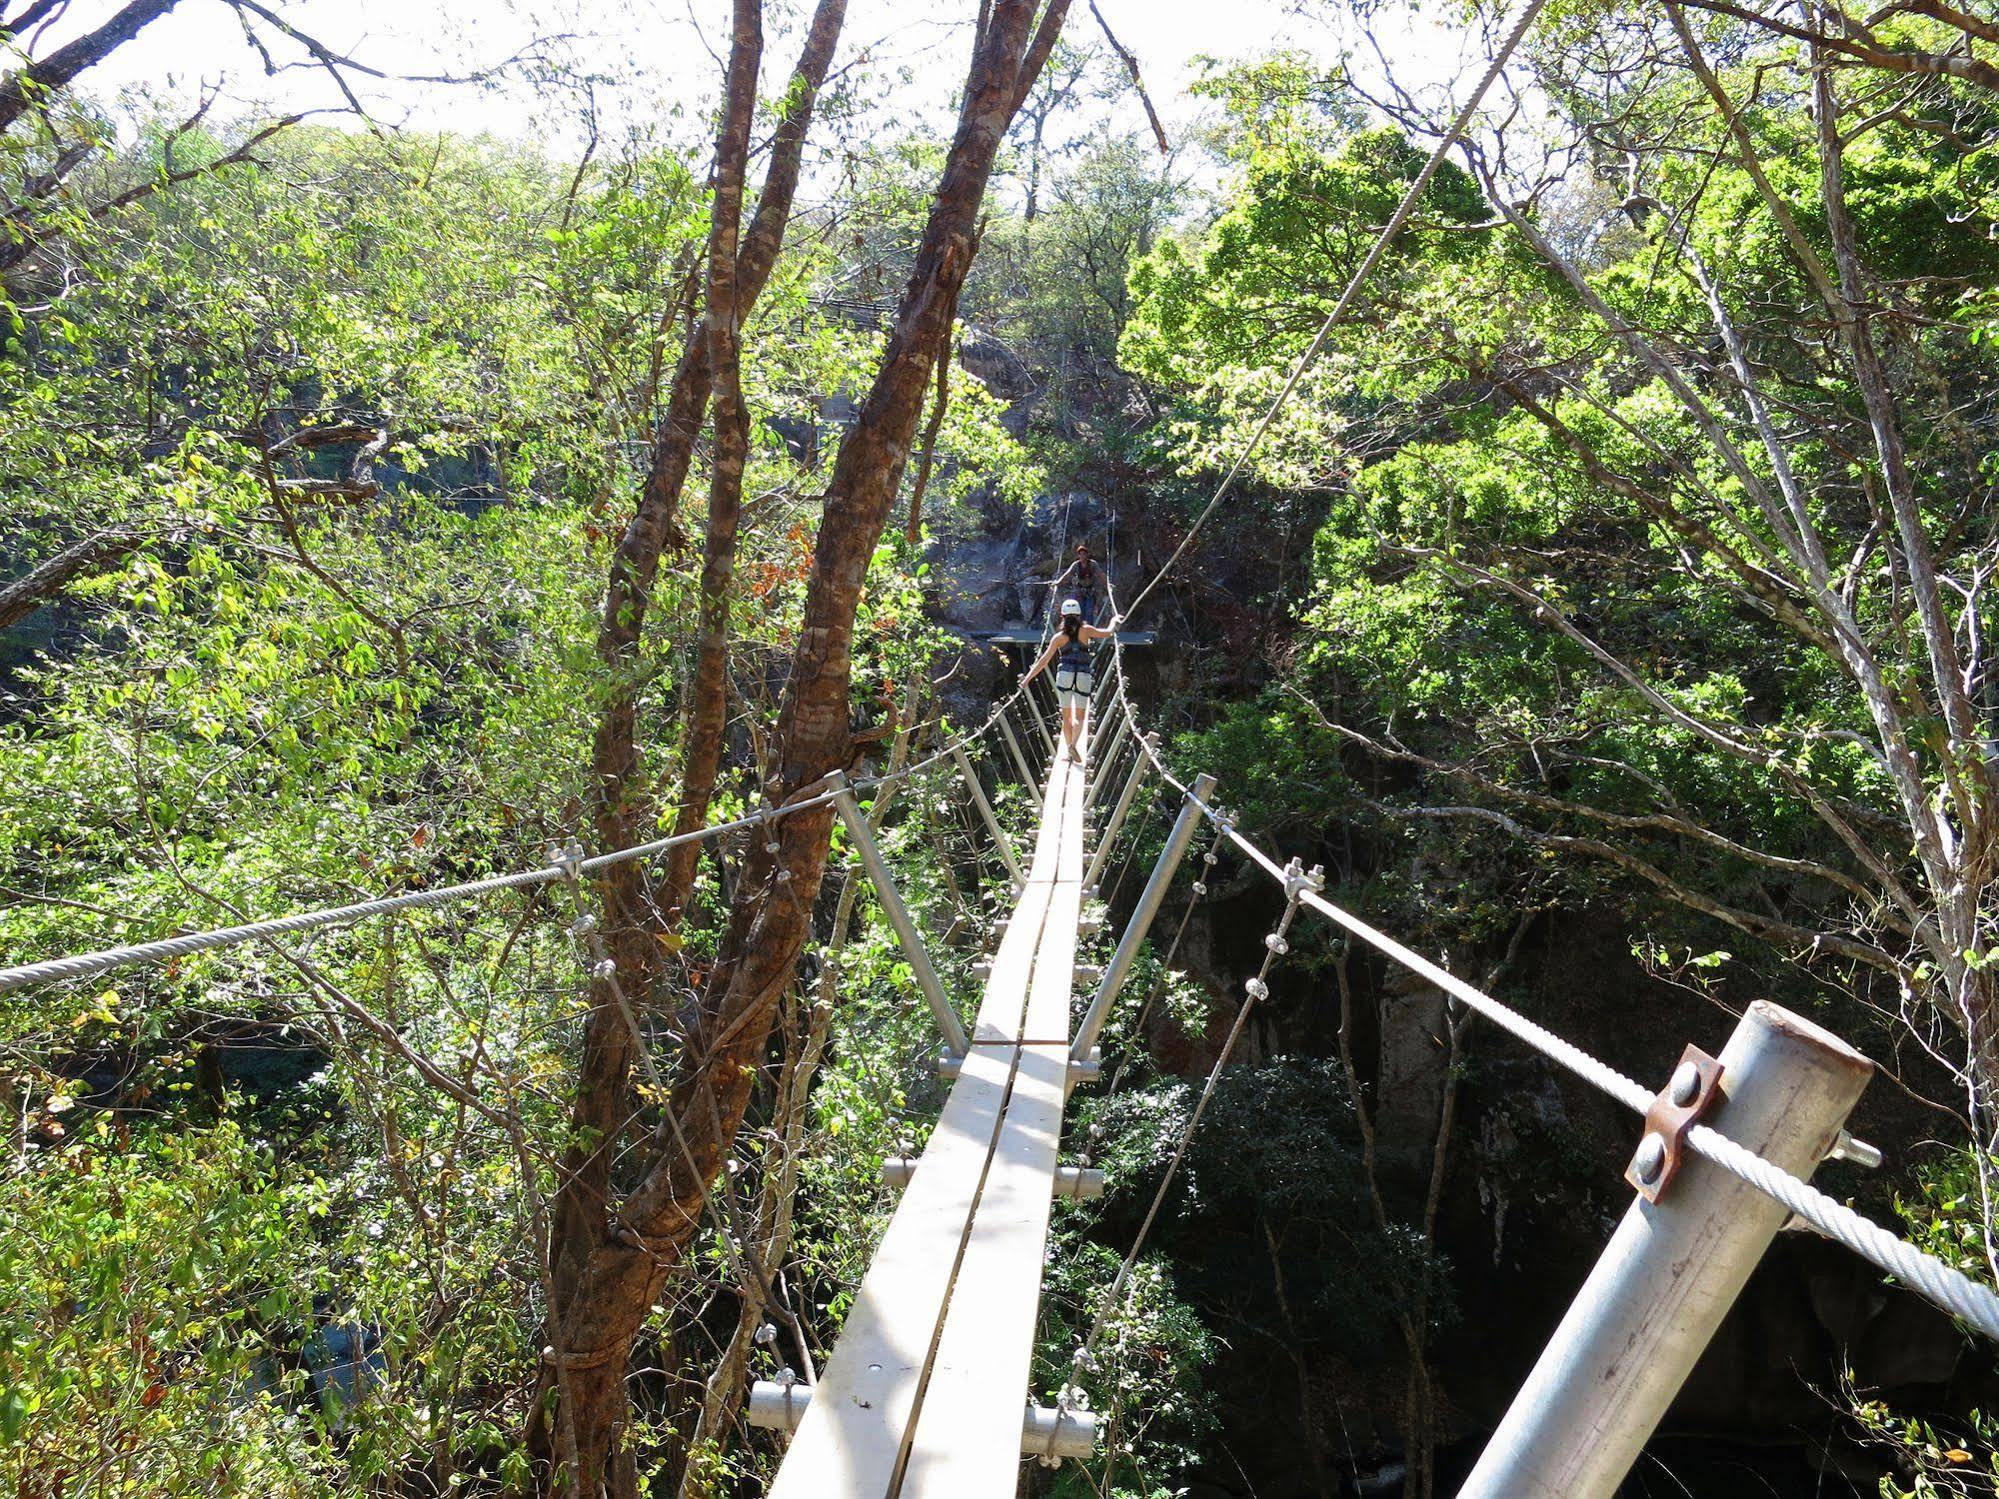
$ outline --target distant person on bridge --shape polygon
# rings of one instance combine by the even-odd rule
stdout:
[[[1091,656],[1085,647],[1114,635],[1120,618],[1113,618],[1105,628],[1085,622],[1079,598],[1064,599],[1061,619],[1040,659],[1021,681],[1023,691],[1053,662],[1056,667],[1054,680],[1062,705],[1063,733],[1068,757],[1081,761],[1079,742],[1094,682]]]
[[[1092,556],[1087,543],[1080,543],[1075,548],[1074,559],[1067,569],[1050,582],[1051,589],[1073,578],[1072,587],[1084,622],[1093,625],[1097,609],[1098,590],[1106,583],[1103,571]]]

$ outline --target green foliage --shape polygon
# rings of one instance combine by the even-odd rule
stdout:
[[[73,1485],[93,1493],[257,1492],[293,1495],[324,1492],[335,1471],[327,1414],[313,1408],[305,1370],[289,1357],[312,1316],[306,1243],[328,1204],[311,1180],[287,1182],[269,1153],[227,1124],[195,1134],[147,1128],[130,1134],[100,1115],[41,1169],[10,1184],[6,1233],[0,1236],[0,1477],[23,1492]]]
[[[638,140],[588,170],[494,141],[295,129],[271,141],[263,163],[194,177],[66,240],[77,274],[43,308],[21,304],[0,352],[0,494],[11,574],[93,534],[120,543],[65,592],[41,652],[13,671],[0,738],[0,947],[10,962],[456,882],[540,863],[548,842],[578,836],[603,666],[593,645],[610,548],[637,493],[683,330],[671,300],[707,229],[700,159]],[[88,1451],[104,1466],[93,1492],[373,1493],[386,1483],[524,1483],[526,1412],[542,1298],[539,1212],[563,1147],[585,985],[565,894],[530,890],[0,999],[0,1096],[9,1100],[0,1472],[32,1487]],[[839,433],[820,403],[866,382],[882,341],[820,308],[835,259],[808,227],[780,262],[746,336],[745,386],[757,427],[733,625],[740,700],[772,721],[812,559],[818,464]],[[835,1322],[885,1205],[874,1167],[936,1088],[914,1065],[928,1020],[907,1005],[908,970],[868,900],[842,972],[842,1018],[815,1111],[801,1269],[822,1326]],[[919,561],[893,541],[875,555],[858,622],[856,707],[878,716],[927,668],[939,634],[924,621]],[[1023,498],[1039,473],[979,381],[963,378],[938,443],[938,504]],[[674,775],[692,580],[670,553],[642,645],[639,735],[653,776]],[[704,879],[674,988],[695,984],[715,945],[721,891]],[[631,1431],[654,1465],[677,1440],[673,1419],[641,1403]],[[756,796],[759,767],[730,763],[717,812]],[[927,843],[903,827],[891,837],[904,864],[927,858]],[[698,531],[704,478],[696,465],[683,521]],[[697,1255],[700,1274],[730,1274],[720,1243]],[[343,1348],[361,1362],[328,1385]]]

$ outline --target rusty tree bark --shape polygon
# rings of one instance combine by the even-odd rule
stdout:
[[[640,674],[639,646],[662,553],[678,538],[678,508],[715,381],[711,338],[701,333],[688,338],[674,370],[638,504],[613,554],[597,647],[610,679],[596,734],[593,762],[597,781],[595,831],[602,847],[625,846],[645,820],[635,723]],[[784,96],[757,205],[736,257],[733,298],[738,328],[753,308],[782,249],[811,120],[844,24],[847,0],[820,0]],[[659,904],[669,910],[681,904],[670,880]],[[689,825],[700,826],[705,805]]]
[[[564,1265],[550,1339],[564,1378],[545,1372],[540,1409],[567,1400],[566,1420],[576,1436],[583,1493],[595,1496],[604,1480],[625,1412],[624,1378],[630,1351],[658,1295],[695,1234],[709,1191],[744,1116],[782,991],[793,981],[825,867],[832,811],[821,806],[778,823],[773,854],[753,840],[728,929],[697,1006],[668,1104],[678,1127],[648,1143],[640,1180],[611,1213],[601,1196],[589,1253]],[[975,45],[956,132],[910,278],[875,381],[835,459],[779,730],[769,798],[783,805],[847,762],[852,641],[861,587],[901,481],[946,319],[968,272],[978,215],[996,154],[1025,89],[1059,33],[1068,0],[995,0]],[[588,1057],[578,1092],[585,1100],[610,1081]]]
[[[643,674],[639,646],[661,557],[715,381],[716,318],[711,304],[700,329],[689,337],[677,364],[642,496],[613,553],[596,648],[608,674],[593,745],[593,832],[601,849],[629,846],[651,825],[637,731],[637,701]],[[739,228],[761,44],[760,5],[737,5],[755,23],[753,40],[735,28],[717,156],[716,194],[705,281],[711,303],[719,284],[728,303],[719,341],[729,352],[737,349],[741,324],[764,286],[782,247],[814,104],[830,67],[845,16],[846,0],[820,0],[784,99],[757,207],[746,232]],[[632,1112],[629,1085],[635,1045],[603,979],[595,979],[583,1046],[581,1081],[572,1109],[573,1134],[555,1201],[552,1278],[559,1296],[567,1296],[605,1221],[611,1153]],[[601,885],[607,944],[626,994],[648,1003],[662,973],[662,907],[678,902],[650,898],[637,865],[627,863],[603,872]],[[730,407],[737,498],[747,429],[731,354]],[[726,619],[726,575],[733,571],[733,534],[721,587],[703,590],[718,596]],[[718,484],[732,439],[724,434],[718,442]],[[732,533],[734,508],[723,488],[723,509]]]
[[[604,939],[617,971],[591,976],[591,1008],[585,1027],[579,1078],[554,1206],[549,1274],[559,1304],[571,1294],[606,1226],[612,1158],[633,1111],[629,1083],[639,1044],[619,1002],[619,991],[643,1003],[657,979],[660,959],[642,873],[627,863],[606,872],[602,882],[607,931]],[[737,344],[735,294],[742,200],[762,47],[761,0],[735,0],[733,32],[717,141],[713,199],[706,257],[707,313],[699,340],[709,347],[708,365],[723,367],[725,385],[734,390]],[[598,731],[599,835],[624,842],[637,820],[622,795],[637,764],[635,697],[629,682],[617,684]],[[565,1412],[575,1428],[577,1477],[590,1495],[613,1446],[608,1431],[585,1434],[584,1410]],[[728,436],[724,435],[717,452],[718,485],[726,485]],[[566,1356],[558,1340],[554,1357]]]

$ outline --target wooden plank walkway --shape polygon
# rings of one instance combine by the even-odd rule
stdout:
[[[1064,758],[1051,765],[1028,879],[994,961],[963,1069],[883,1239],[770,1491],[771,1499],[979,1499],[1014,1494],[1067,1077],[1068,1030],[1083,866],[1085,773]]]

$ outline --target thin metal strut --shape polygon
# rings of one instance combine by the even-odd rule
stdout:
[[[1218,779],[1210,773],[1199,774],[1188,797],[1184,800],[1179,815],[1077,1033],[1071,1055],[1078,1060],[1089,1057],[1129,972],[1138,948],[1158,910],[1172,878],[1191,841],[1204,804],[1210,799]]]
[[[1107,724],[1110,734],[1107,747],[1095,768],[1095,773],[1086,790],[1084,804],[1087,808],[1095,805],[1112,774],[1113,768],[1122,752],[1126,737],[1132,728],[1134,720],[1130,710],[1120,698],[1111,710],[1116,717],[1114,726]]]
[[[1009,872],[1013,887],[1017,893],[1026,883],[1010,840],[987,798],[975,768],[961,745],[953,745],[952,752],[968,790]]]
[[[1083,887],[1086,892],[1094,890],[1131,807],[1144,781],[1150,762],[1145,750],[1147,746],[1157,750],[1159,736],[1155,732],[1142,736],[1143,740],[1119,798],[1101,834],[1083,880]]]
[[[1003,709],[996,720],[1021,778],[1038,811],[1042,808],[1042,797],[1031,765],[1012,726],[1007,710]]]
[[[928,954],[921,933],[896,888],[867,821],[843,773],[835,772],[828,780],[837,788],[834,804],[860,854],[880,901],[947,1045],[960,1057],[970,1050],[970,1042],[962,1022],[951,1005]]]

